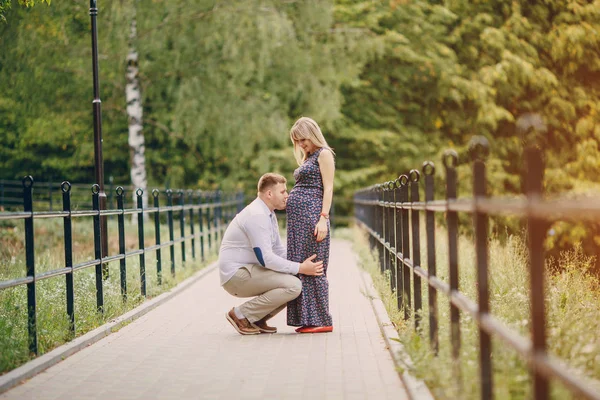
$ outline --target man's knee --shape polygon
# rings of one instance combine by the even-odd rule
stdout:
[[[298,278],[294,276],[290,276],[290,280],[289,285],[287,289],[292,299],[294,299],[299,296],[302,290],[302,283],[299,278]]]
[[[230,294],[231,295],[237,297],[243,297],[238,294],[238,288],[234,288],[223,286],[224,290]]]

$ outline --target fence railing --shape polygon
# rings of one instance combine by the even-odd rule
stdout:
[[[36,210],[50,210],[48,211],[60,210],[62,206],[62,197],[61,182],[47,181],[42,182],[36,182],[36,188],[33,198],[33,204]],[[6,180],[0,179],[0,211],[11,211],[23,208],[22,182],[17,180]],[[89,197],[90,185],[83,183],[71,183],[71,205],[73,209],[83,209],[92,207]],[[115,190],[117,186],[112,179],[105,186],[107,198],[107,208],[117,208]],[[124,198],[125,206],[135,206],[135,200],[132,195]],[[134,194],[137,188],[131,185],[120,185],[127,193]],[[172,188],[173,192],[178,192],[179,189]]]
[[[435,165],[429,161],[423,164],[425,202],[420,199],[421,172],[415,169],[395,180],[376,185],[357,191],[354,198],[357,223],[368,232],[371,248],[377,247],[381,272],[390,271],[390,288],[396,295],[398,310],[404,310],[404,318],[409,320],[411,309],[414,310],[415,329],[420,325],[420,315],[428,315],[430,344],[436,355],[439,347],[437,293],[448,296],[450,304],[450,335],[454,364],[458,367],[461,342],[460,313],[464,312],[471,316],[477,325],[479,333],[479,351],[481,399],[494,398],[492,371],[492,355],[491,336],[497,337],[517,352],[527,363],[533,378],[534,399],[549,399],[549,380],[558,379],[574,394],[587,399],[600,399],[595,380],[581,377],[562,360],[548,353],[546,339],[545,292],[545,259],[543,245],[549,222],[558,219],[575,221],[600,218],[600,203],[596,201],[543,200],[542,189],[544,167],[539,150],[527,149],[526,156],[525,199],[488,198],[486,194],[486,168],[483,155],[487,152],[487,142],[480,138],[475,145],[473,169],[473,199],[457,199],[457,153],[451,150],[445,152],[443,158],[446,175],[446,200],[434,200],[434,183]],[[527,338],[510,329],[491,313],[489,303],[488,266],[488,218],[497,215],[517,216],[527,220],[530,285],[531,335]],[[472,300],[459,291],[458,237],[458,212],[470,213],[473,219],[476,254],[478,302]],[[435,212],[444,212],[446,216],[449,256],[449,283],[437,278],[436,261]],[[427,267],[421,265],[420,244],[420,212],[425,212]],[[426,281],[429,301],[427,313],[422,312],[422,279]]]
[[[162,263],[161,250],[167,246],[170,251],[170,272],[174,277],[176,268],[175,253],[175,245],[181,245],[181,261],[186,262],[186,242],[191,242],[191,256],[196,259],[196,243],[199,243],[200,257],[203,261],[205,257],[205,249],[209,252],[216,247],[227,225],[242,208],[244,204],[244,193],[224,193],[220,191],[208,192],[187,190],[174,192],[170,189],[162,192],[156,189],[152,191],[152,207],[143,208],[143,190],[136,189],[137,206],[133,208],[125,208],[125,190],[120,186],[115,189],[117,208],[99,211],[99,185],[93,185],[89,194],[92,206],[90,210],[73,210],[71,206],[71,184],[65,181],[60,186],[62,197],[62,211],[34,211],[33,202],[34,181],[31,175],[23,178],[21,190],[24,211],[0,212],[0,221],[15,220],[24,220],[25,259],[26,269],[24,277],[0,281],[0,290],[27,285],[27,308],[29,347],[31,353],[38,354],[36,311],[36,282],[54,277],[64,275],[66,280],[66,301],[71,333],[75,333],[74,287],[73,273],[95,266],[96,300],[97,310],[103,313],[104,305],[103,284],[107,263],[119,261],[120,271],[120,287],[123,300],[127,299],[127,284],[126,280],[127,258],[139,256],[139,274],[141,295],[146,297],[146,255],[154,251],[156,256],[157,284],[162,285]],[[35,254],[34,221],[43,218],[62,218],[64,230],[64,247],[65,267],[36,274]],[[73,240],[72,219],[92,216],[93,225],[94,259],[73,265]],[[117,216],[119,252],[114,255],[102,254],[100,220],[102,216]],[[138,249],[126,252],[125,240],[125,215],[137,216],[138,240]],[[154,224],[155,244],[145,248],[144,227],[146,223]],[[161,215],[166,213],[169,241],[161,242]],[[175,238],[174,225],[174,213],[178,213],[180,229],[179,237]],[[160,197],[166,197],[167,206],[160,206]],[[154,219],[144,218],[145,214],[154,214]],[[184,233],[188,224],[190,235]],[[174,198],[178,202],[174,206]]]

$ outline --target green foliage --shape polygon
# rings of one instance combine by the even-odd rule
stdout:
[[[93,178],[92,71],[91,73],[89,13],[85,4],[58,2],[49,7],[14,8],[7,13],[8,23],[0,25],[0,118],[0,168],[3,179],[19,179],[28,173],[38,180],[64,180],[92,182]],[[100,74],[104,129],[104,153],[107,175],[126,176],[127,166],[123,164],[127,156],[126,118],[121,107],[124,102],[123,90],[126,29],[118,28],[122,21],[122,11],[116,2],[100,12],[110,22],[104,24],[99,37],[101,67]]]
[[[362,128],[386,127],[394,132],[413,131],[408,135],[426,144],[434,137],[441,144],[460,148],[467,144],[473,134],[487,135],[492,141],[492,158],[501,158],[509,175],[521,173],[517,168],[524,144],[538,145],[547,150],[551,167],[582,159],[583,154],[590,155],[597,146],[594,131],[598,91],[597,80],[589,80],[597,71],[597,34],[600,22],[597,1],[582,6],[577,1],[548,2],[543,5],[532,5],[528,2],[514,2],[510,4],[501,1],[483,2],[453,1],[442,4],[425,1],[379,3],[378,17],[370,28],[385,40],[385,53],[367,64],[361,75],[362,82],[360,86],[347,89],[343,113]],[[520,116],[530,112],[541,113],[549,127],[547,135],[516,131],[515,123]],[[590,179],[589,166],[585,169],[575,161],[570,170]],[[493,177],[494,189],[509,184],[510,176],[504,176],[497,180]],[[582,142],[572,153],[561,151],[564,145],[571,146]],[[422,159],[432,155],[425,146],[419,146]],[[597,162],[596,158],[587,156],[592,168]],[[393,147],[402,153],[402,147]]]
[[[544,183],[547,193],[598,192],[600,165],[600,36],[600,0],[519,1],[369,1],[365,0],[305,1],[248,0],[240,1],[127,0],[101,3],[98,18],[105,174],[121,184],[129,181],[126,104],[124,93],[129,27],[135,14],[144,117],[149,186],[244,188],[251,196],[257,177],[268,171],[280,172],[291,179],[295,165],[288,136],[289,127],[299,115],[316,118],[336,153],[336,212],[348,213],[353,190],[373,183],[393,179],[428,160],[436,162],[440,180],[444,173],[439,162],[444,148],[453,147],[459,154],[460,195],[470,194],[469,141],[474,134],[487,136],[492,148],[488,162],[490,195],[518,194],[522,189],[524,147],[531,145],[543,148],[547,165]],[[50,7],[8,7],[8,0],[0,0],[8,20],[0,28],[0,178],[16,179],[30,173],[40,180],[93,181],[92,91],[88,9],[85,4],[56,2]],[[580,239],[577,229],[557,229],[551,244],[563,248]],[[594,229],[586,228],[582,246],[589,252],[597,252]],[[538,115],[543,127],[521,126],[531,115]]]
[[[6,19],[4,15],[7,10],[11,8],[12,2],[11,0],[0,0],[0,21],[2,21],[6,22]],[[18,3],[23,6],[28,7],[33,7],[35,4],[35,0],[18,0]],[[51,4],[51,0],[39,0],[43,3],[45,3],[49,5]]]
[[[290,177],[295,166],[288,134],[293,121],[301,115],[308,115],[320,122],[329,138],[341,116],[341,83],[352,84],[375,46],[370,43],[374,35],[368,29],[356,30],[336,21],[332,3],[319,1],[290,2],[268,1],[201,2],[161,1],[132,1],[103,3],[98,16],[101,97],[103,106],[103,124],[105,177],[114,176],[116,182],[127,182],[128,176],[127,123],[124,109],[125,61],[129,23],[135,10],[138,30],[135,46],[139,53],[144,113],[147,164],[150,185],[217,187],[242,187],[252,192],[258,176],[267,171],[278,171]],[[93,143],[91,103],[91,75],[89,45],[89,17],[84,6],[62,2],[47,9],[12,9],[8,15],[9,23],[0,28],[0,76],[0,105],[1,177],[13,179],[32,173],[38,180],[55,179],[89,182],[93,180]]]
[[[450,146],[459,152],[459,193],[469,196],[471,191],[471,171],[467,165],[469,142],[473,135],[484,135],[490,140],[491,152],[488,162],[490,195],[514,195],[522,192],[521,180],[524,174],[523,151],[526,146],[536,146],[544,150],[546,163],[545,190],[551,195],[568,191],[580,193],[598,192],[600,156],[598,145],[600,138],[599,118],[600,80],[598,60],[600,23],[600,2],[575,0],[536,2],[477,1],[455,0],[446,2],[416,0],[412,1],[371,2],[369,7],[344,13],[342,17],[359,19],[384,42],[383,50],[365,65],[358,85],[344,85],[344,128],[351,139],[342,142],[344,147],[360,149],[364,161],[350,158],[353,167],[364,168],[361,162],[386,166],[379,170],[378,182],[392,179],[412,168],[419,168],[424,160],[430,159],[440,165],[442,150]],[[580,239],[587,254],[598,254],[597,229],[589,226],[577,229],[570,224],[555,230],[555,236],[549,243],[557,251],[567,248]],[[539,115],[544,127],[520,127],[533,114]],[[514,233],[520,225],[511,224]],[[443,178],[443,167],[436,171]],[[353,169],[339,161],[344,168]]]
[[[202,2],[191,12],[187,2],[175,1],[163,2],[141,3],[138,10],[139,26],[139,41],[145,113],[151,121],[146,130],[147,148],[169,148],[170,152],[147,152],[154,179],[160,181],[168,179],[175,185],[190,184],[231,186],[243,181],[243,187],[252,188],[258,176],[267,171],[278,171],[289,176],[294,167],[288,132],[294,120],[301,115],[310,115],[326,128],[339,117],[341,98],[340,83],[352,81],[359,72],[364,51],[360,41],[352,32],[336,31],[330,3],[317,1],[294,2],[264,1],[232,1],[216,5],[213,1]],[[155,3],[163,4],[162,13],[157,14]],[[163,24],[166,29],[158,29]]]

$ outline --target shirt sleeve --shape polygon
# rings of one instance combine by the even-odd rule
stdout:
[[[247,220],[243,227],[258,261],[264,267],[275,271],[292,274],[297,274],[299,270],[299,263],[290,261],[281,256],[281,249],[277,248],[277,254],[274,250],[271,240],[272,229],[270,220],[268,215],[254,215]],[[279,243],[282,245],[278,236]]]

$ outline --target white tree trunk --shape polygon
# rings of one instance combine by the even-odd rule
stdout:
[[[125,89],[126,93],[127,110],[129,129],[128,142],[130,150],[131,176],[132,185],[136,188],[140,188],[144,191],[143,198],[143,207],[148,208],[147,178],[145,164],[145,144],[142,121],[143,113],[138,75],[139,71],[138,64],[138,54],[136,50],[137,29],[136,28],[136,15],[134,10],[131,26],[129,41],[129,52],[127,56],[127,70],[126,74],[127,82]],[[134,191],[133,195],[134,207],[137,207],[137,197]],[[134,221],[138,219],[133,217]]]

